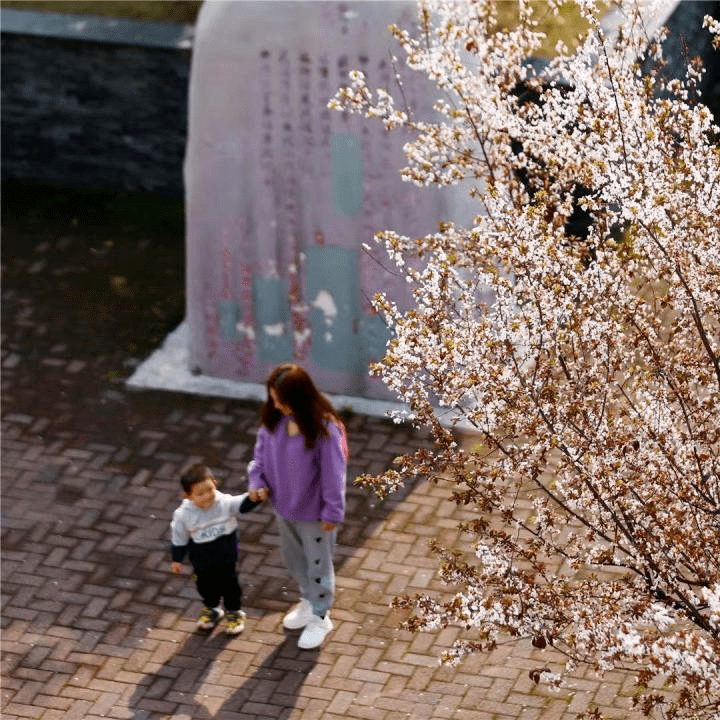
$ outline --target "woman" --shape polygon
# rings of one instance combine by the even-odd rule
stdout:
[[[333,627],[329,614],[334,598],[335,580],[332,556],[336,540],[337,526],[344,519],[347,448],[344,426],[337,412],[328,399],[320,393],[306,371],[295,363],[279,365],[267,378],[268,397],[261,410],[261,423],[254,452],[254,458],[248,469],[250,500],[261,501],[270,498],[275,510],[280,536],[282,553],[289,571],[299,585],[301,600],[284,618],[283,623],[287,629],[304,629],[297,644],[302,650],[318,647]]]

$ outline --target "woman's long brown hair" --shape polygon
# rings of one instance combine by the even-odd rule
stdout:
[[[301,367],[293,363],[286,363],[280,365],[271,372],[266,381],[268,396],[261,410],[261,423],[273,432],[284,415],[274,404],[269,390],[274,389],[279,401],[291,408],[294,420],[305,439],[306,448],[313,449],[319,436],[330,436],[324,422],[330,420],[342,427],[342,420],[332,404],[317,388],[308,373]]]

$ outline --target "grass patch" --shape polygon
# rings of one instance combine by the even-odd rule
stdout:
[[[108,17],[129,18],[148,21],[168,21],[189,24],[195,24],[202,2],[191,0],[150,0],[146,2],[132,2],[116,0],[98,1],[90,0],[74,1],[13,0],[3,0],[2,4],[4,8]]]
[[[578,47],[580,38],[585,35],[589,28],[588,24],[582,17],[574,2],[567,2],[561,6],[557,15],[552,14],[543,0],[531,0],[530,4],[535,14],[535,18],[539,23],[538,29],[547,35],[541,47],[536,54],[541,58],[549,59],[555,55],[555,47],[558,41],[562,40],[571,50]],[[518,23],[518,2],[507,0],[498,2],[498,28],[510,29]]]

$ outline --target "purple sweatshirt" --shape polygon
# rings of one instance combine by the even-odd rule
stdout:
[[[269,488],[271,500],[277,513],[286,520],[309,522],[322,521],[337,524],[344,519],[345,502],[346,462],[341,431],[333,422],[326,423],[330,437],[320,436],[313,451],[306,449],[304,436],[300,433],[292,437],[288,435],[287,427],[290,418],[283,416],[273,432],[264,426],[260,426],[254,451],[254,458],[248,469],[249,489]]]

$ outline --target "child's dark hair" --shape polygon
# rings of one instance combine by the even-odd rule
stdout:
[[[180,482],[185,493],[190,494],[193,485],[208,479],[215,479],[213,473],[206,465],[198,463],[188,468],[180,477]]]
[[[319,436],[330,436],[324,422],[330,420],[342,427],[342,420],[330,401],[318,390],[308,373],[301,367],[293,363],[285,363],[280,365],[271,372],[266,381],[268,396],[261,410],[261,422],[273,432],[283,415],[274,404],[269,390],[273,389],[281,403],[288,405],[292,411],[294,420],[305,439],[305,446],[309,449],[313,449]]]

